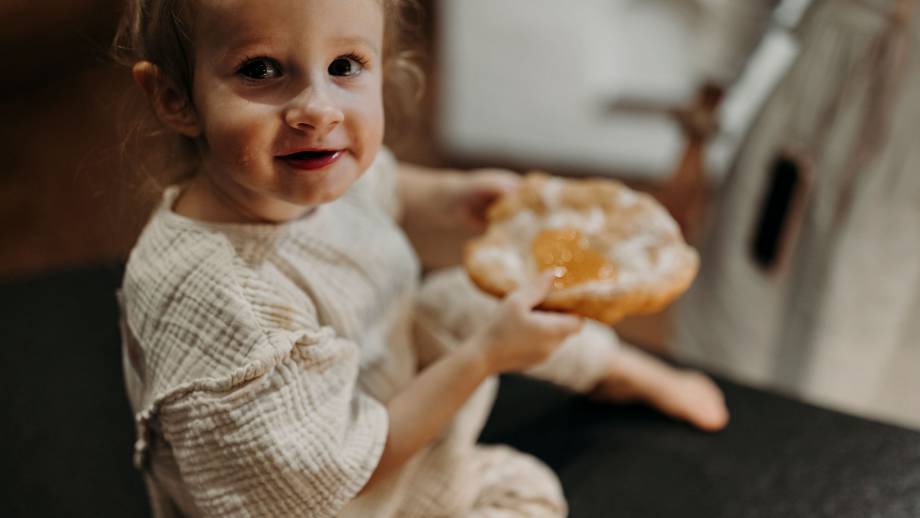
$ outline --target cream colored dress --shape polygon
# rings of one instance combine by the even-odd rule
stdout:
[[[442,516],[564,516],[567,508],[556,475],[536,459],[506,447],[474,445],[494,398],[496,379],[483,383],[443,434],[396,473],[359,497],[355,497],[376,467],[388,434],[388,415],[384,405],[425,366],[465,338],[497,302],[475,292],[461,271],[440,273],[419,293],[417,259],[394,219],[399,210],[395,192],[395,160],[384,150],[369,170],[341,199],[323,206],[307,217],[280,225],[209,224],[185,218],[171,210],[180,188],[170,187],[131,254],[120,294],[126,383],[137,426],[135,462],[143,472],[156,516],[302,516],[419,517]],[[588,326],[535,373],[577,390],[587,390],[603,373],[602,356],[616,345],[616,337],[604,328]]]

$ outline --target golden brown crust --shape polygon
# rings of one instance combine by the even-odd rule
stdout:
[[[490,227],[484,235],[467,243],[464,252],[464,264],[471,279],[481,290],[501,298],[518,287],[510,272],[497,271],[493,264],[488,266],[477,260],[477,253],[486,248],[504,248],[510,253],[517,253],[510,244],[508,232],[501,231],[504,224],[522,212],[529,211],[539,218],[561,208],[571,211],[584,211],[600,208],[605,216],[602,230],[593,233],[591,239],[603,249],[616,241],[652,231],[649,225],[664,218],[673,223],[663,207],[647,195],[634,192],[618,182],[611,180],[569,180],[551,179],[547,174],[532,173],[526,177],[520,189],[500,199],[489,210]],[[695,251],[684,243],[674,224],[674,232],[655,235],[661,247],[667,246],[678,251],[673,266],[650,279],[626,289],[602,290],[554,289],[539,307],[541,309],[573,313],[612,324],[627,316],[653,313],[661,310],[685,291],[694,279],[698,268],[698,257]],[[547,190],[549,181],[553,182],[552,207],[547,206]],[[650,251],[654,256],[660,248]]]

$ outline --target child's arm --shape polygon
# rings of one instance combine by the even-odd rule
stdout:
[[[520,178],[509,170],[487,169],[468,172],[432,169],[400,162],[397,169],[397,192],[402,209],[400,222],[414,246],[423,264],[428,267],[442,267],[460,263],[463,241],[482,232],[486,224],[485,213],[489,205],[502,194],[516,188]]]
[[[521,370],[543,361],[552,354],[566,337],[578,331],[581,325],[580,319],[571,316],[531,311],[548,293],[553,277],[545,275],[532,285],[523,287],[507,297],[488,325],[467,340],[459,347],[432,364],[387,404],[390,427],[385,447],[376,469],[362,491],[366,490],[401,466],[417,452],[428,444],[444,429],[467,399],[486,378],[496,373]]]

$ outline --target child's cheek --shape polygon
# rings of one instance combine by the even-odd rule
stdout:
[[[367,95],[353,103],[350,107],[346,123],[352,127],[351,132],[356,138],[356,146],[360,151],[362,167],[368,167],[375,157],[383,141],[385,127],[383,103],[381,96]]]
[[[220,155],[221,161],[233,163],[233,165],[245,167],[261,161],[269,161],[273,156],[273,143],[276,124],[272,122],[277,118],[272,110],[266,105],[242,101],[244,102],[229,103],[221,107],[219,119],[213,130],[212,150]]]

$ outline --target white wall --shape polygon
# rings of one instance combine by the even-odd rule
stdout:
[[[690,100],[698,80],[691,65],[699,10],[694,0],[442,0],[439,67],[442,75],[440,137],[446,148],[455,154],[482,157],[528,165],[574,169],[658,179],[670,173],[682,148],[682,136],[673,121],[662,112],[608,111],[613,102],[659,106],[675,105]],[[744,92],[728,102],[731,131],[741,131],[761,99]],[[763,90],[791,56],[786,48],[781,59],[774,49],[765,60],[774,64],[761,70],[753,89]],[[712,155],[719,170],[733,151],[738,136],[727,135]]]

